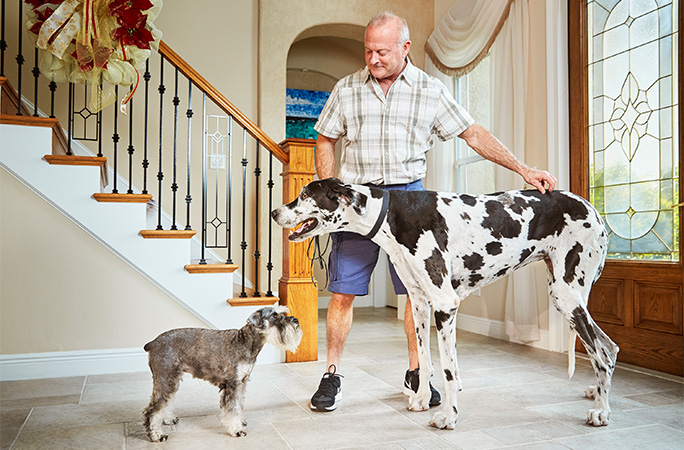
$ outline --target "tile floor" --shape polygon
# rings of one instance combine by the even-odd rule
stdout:
[[[568,382],[565,356],[459,331],[459,358],[464,387],[459,397],[460,416],[455,431],[437,430],[426,425],[432,414],[406,411],[406,399],[400,389],[406,367],[405,340],[402,323],[395,318],[395,309],[357,309],[341,368],[344,400],[339,409],[328,414],[309,411],[308,402],[324,370],[324,362],[255,366],[246,397],[247,438],[232,438],[224,434],[218,420],[218,390],[202,381],[185,379],[177,396],[175,412],[182,418],[179,424],[169,428],[171,438],[163,444],[150,444],[143,431],[140,412],[146,405],[152,388],[149,372],[0,383],[0,448],[5,449],[214,449],[218,448],[279,449],[361,448],[370,449],[513,449],[684,449],[684,380],[676,377],[619,365],[613,379],[611,426],[599,428],[585,426],[583,418],[591,402],[581,396],[594,377],[587,361],[579,358],[576,376]],[[441,377],[432,383],[443,392]],[[321,358],[325,358],[325,341],[321,340]],[[325,336],[324,319],[319,334]]]

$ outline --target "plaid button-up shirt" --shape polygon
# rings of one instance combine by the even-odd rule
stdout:
[[[459,135],[474,123],[472,117],[456,102],[443,84],[408,62],[404,70],[385,95],[376,79],[371,74],[367,67],[340,80],[333,89],[314,128],[323,135],[333,139],[342,139],[342,151],[339,177],[346,182],[358,184],[401,184],[413,182],[424,177],[426,173],[426,153],[433,146],[433,135],[445,141]]]

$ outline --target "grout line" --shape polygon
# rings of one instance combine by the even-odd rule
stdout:
[[[78,403],[80,406],[82,403],[83,399],[85,392],[85,391],[89,376],[87,374],[84,379],[83,385],[81,391]]]
[[[12,442],[9,447],[9,450],[13,450],[12,449],[18,440],[25,427],[32,415],[36,407],[32,407],[30,411],[22,425],[17,433],[16,437],[15,438]]]
[[[269,422],[269,423],[274,430],[282,440],[287,446],[290,450],[294,450],[294,446],[293,448],[290,444],[278,430],[273,424],[273,422]]]

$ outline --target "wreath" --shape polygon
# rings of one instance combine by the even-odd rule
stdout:
[[[122,102],[123,106],[133,94],[152,49],[157,49],[162,32],[154,26],[153,21],[158,15],[162,6],[162,0],[24,0],[28,18],[26,25],[41,52],[39,67],[42,73],[53,81],[93,85],[91,104],[96,112],[114,101],[113,88],[103,92],[99,87],[104,80],[110,85],[131,86],[130,91]]]

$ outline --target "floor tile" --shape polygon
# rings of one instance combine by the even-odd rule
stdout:
[[[14,446],[13,450],[33,449],[68,450],[89,450],[93,449],[104,450],[120,450],[124,447],[123,424],[96,425],[81,427],[52,429],[48,432],[41,430],[23,431]]]
[[[593,448],[605,450],[640,450],[647,449],[670,450],[681,450],[684,442],[684,433],[659,425],[650,425],[625,429],[615,430],[603,433],[594,434],[562,439],[558,439],[558,442],[568,448],[578,450]]]

